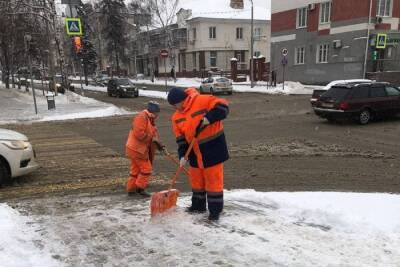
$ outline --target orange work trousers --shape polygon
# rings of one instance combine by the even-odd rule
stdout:
[[[144,189],[147,187],[151,173],[152,173],[152,165],[150,160],[146,159],[132,158],[131,160],[130,175],[128,179],[127,185],[126,188],[127,192],[132,192],[136,190],[138,188]]]
[[[193,194],[192,195],[192,205],[191,207],[193,210],[204,211],[206,210],[206,200],[208,204],[208,209],[210,213],[216,215],[222,212],[224,203],[223,202],[223,162],[214,166],[203,169],[199,168],[190,168],[189,170]]]
[[[224,174],[223,173],[223,162],[214,166],[203,169],[190,167],[189,172],[190,174],[191,186],[193,190],[203,190],[207,192],[222,192],[224,187],[223,178]]]

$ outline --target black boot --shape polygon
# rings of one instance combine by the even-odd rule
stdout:
[[[195,213],[204,213],[206,212],[206,208],[202,209],[197,209],[192,206],[190,206],[186,208],[185,211],[185,212],[194,214]]]
[[[149,193],[144,189],[138,188],[136,191],[138,194],[144,197],[151,197],[151,194]]]
[[[218,221],[219,219],[220,213],[210,213],[208,217],[208,220],[213,221]]]

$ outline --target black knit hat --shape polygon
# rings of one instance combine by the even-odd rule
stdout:
[[[147,110],[151,113],[159,113],[160,111],[160,107],[158,102],[154,101],[149,101],[147,106]]]
[[[169,92],[167,99],[168,99],[169,104],[174,105],[181,102],[185,100],[187,96],[186,92],[181,88],[172,88]]]

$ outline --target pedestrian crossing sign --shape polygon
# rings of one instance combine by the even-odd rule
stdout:
[[[66,27],[67,35],[70,36],[81,36],[82,34],[82,26],[80,18],[66,18]]]
[[[387,40],[387,34],[379,34],[377,35],[376,48],[379,49],[384,49],[386,48]]]

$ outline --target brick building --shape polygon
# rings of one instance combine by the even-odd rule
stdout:
[[[324,83],[337,79],[363,78],[364,72],[400,70],[400,0],[281,0],[272,2],[271,35],[271,67],[278,72],[278,80],[282,79],[281,51],[284,48],[288,49],[288,64],[285,70],[287,80],[299,81],[305,83]],[[387,34],[387,46],[381,50],[376,48],[377,34]],[[364,66],[365,59],[367,64]]]

